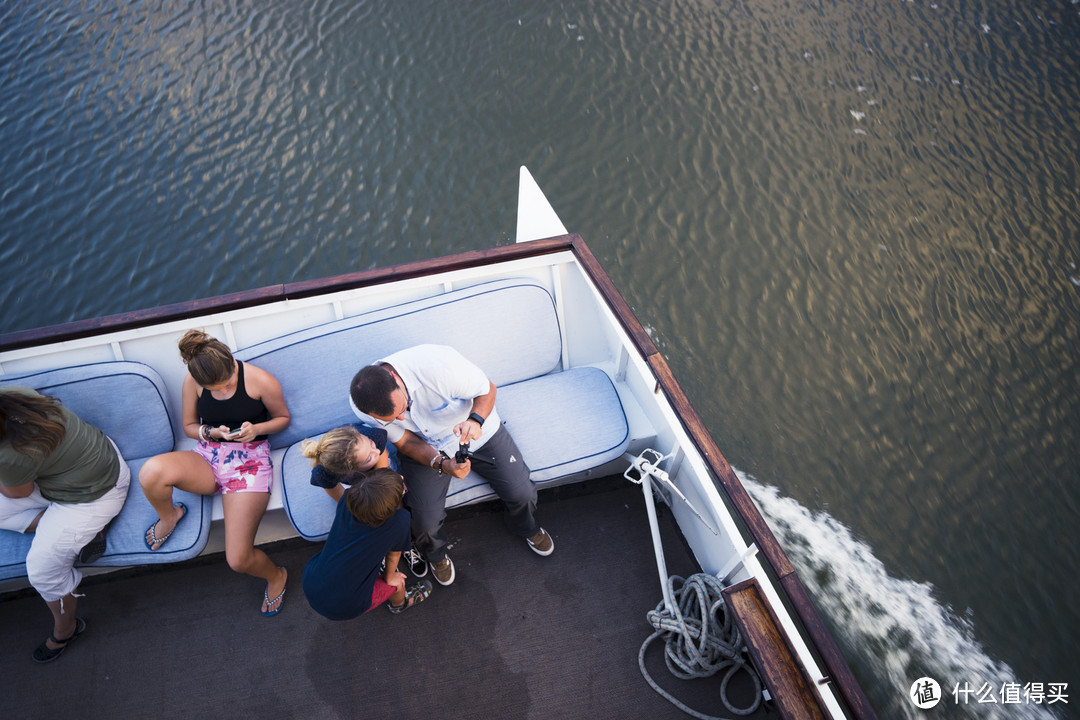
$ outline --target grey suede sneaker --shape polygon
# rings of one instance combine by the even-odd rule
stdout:
[[[554,547],[553,540],[549,534],[541,527],[540,530],[533,536],[526,539],[529,546],[533,551],[542,556],[549,556],[553,551]]]
[[[429,564],[431,571],[435,578],[441,585],[446,586],[450,585],[455,580],[455,571],[453,563],[447,555],[440,561],[433,562]]]

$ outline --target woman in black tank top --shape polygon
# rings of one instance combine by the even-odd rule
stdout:
[[[244,378],[244,362],[235,360],[236,370],[236,388],[231,397],[224,399],[217,399],[212,392],[204,388],[197,401],[196,408],[202,424],[211,427],[227,427],[233,429],[240,428],[245,421],[254,424],[265,423],[269,418],[269,413],[265,405],[261,400],[253,399],[247,394]],[[266,440],[266,434],[255,435],[255,440]]]
[[[268,372],[234,359],[227,345],[201,331],[189,330],[179,342],[181,356],[188,369],[182,389],[182,419],[185,435],[197,441],[196,449],[171,452],[148,459],[138,474],[145,495],[160,518],[146,530],[145,543],[154,552],[169,539],[187,513],[186,504],[173,502],[174,489],[198,495],[221,494],[225,528],[226,559],[232,569],[267,580],[261,611],[264,616],[275,615],[281,609],[287,576],[285,568],[276,566],[263,551],[254,546],[255,534],[269,501],[273,473],[268,436],[284,431],[291,419],[278,381]]]

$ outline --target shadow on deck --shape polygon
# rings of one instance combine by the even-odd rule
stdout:
[[[299,584],[304,563],[322,546],[297,539],[263,548],[290,573],[283,611],[273,619],[259,616],[263,582],[231,571],[220,554],[173,566],[126,571],[85,579],[78,613],[87,621],[87,632],[56,661],[39,667],[29,656],[50,628],[48,610],[31,590],[0,596],[0,717],[29,719],[65,717],[100,718],[156,717],[373,718],[687,718],[648,686],[637,666],[638,649],[652,630],[645,617],[662,599],[644,504],[637,486],[600,481],[603,491],[575,496],[572,486],[541,492],[539,517],[556,542],[555,554],[542,559],[505,531],[499,509],[493,502],[453,512],[447,524],[458,578],[450,588],[437,586],[427,602],[397,617],[381,609],[342,624],[325,620],[309,608]],[[720,676],[696,681],[677,681],[664,667],[661,642],[649,647],[648,669],[655,679],[694,709],[711,714],[726,715],[719,698]],[[685,576],[698,571],[668,513],[661,517],[669,573]]]

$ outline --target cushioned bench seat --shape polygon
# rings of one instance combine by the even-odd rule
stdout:
[[[317,326],[237,351],[236,356],[271,372],[281,383],[292,418],[289,428],[270,439],[274,448],[287,448],[281,466],[284,509],[298,534],[312,540],[324,539],[333,519],[333,503],[323,490],[310,486],[310,462],[302,457],[299,443],[306,438],[317,438],[330,429],[357,421],[348,401],[348,386],[357,369],[404,348],[419,344],[451,345],[480,367],[498,388],[497,406],[505,424],[518,442],[535,482],[549,484],[620,457],[629,444],[629,428],[618,394],[605,372],[591,367],[563,369],[560,323],[551,294],[541,285],[529,279],[507,279],[469,287]],[[462,505],[493,497],[492,489],[476,473],[452,483],[446,505]]]
[[[537,484],[550,485],[582,477],[590,470],[620,457],[630,444],[629,425],[615,387],[606,373],[594,367],[563,368],[561,324],[550,291],[532,279],[508,279],[473,286],[316,326],[238,350],[235,355],[272,373],[280,381],[292,417],[289,428],[269,439],[273,448],[284,451],[280,464],[283,507],[297,533],[312,540],[324,539],[333,519],[333,504],[324,491],[309,485],[310,466],[298,447],[305,438],[316,438],[332,428],[357,421],[348,401],[348,383],[359,368],[406,347],[424,343],[451,345],[482,368],[499,389],[497,404],[503,421],[514,436]],[[186,503],[190,513],[161,551],[151,553],[143,544],[145,530],[157,517],[137,483],[138,470],[149,457],[174,449],[175,431],[162,380],[153,368],[136,362],[106,362],[0,378],[0,384],[23,384],[59,398],[70,408],[114,439],[131,468],[133,480],[126,504],[110,528],[108,550],[94,565],[121,566],[179,561],[196,556],[207,546],[214,499],[176,491],[173,501]],[[25,559],[32,537],[0,530],[0,580],[25,576]],[[458,506],[494,497],[490,487],[475,473],[451,484],[446,505]]]
[[[110,527],[106,553],[91,565],[115,567],[172,562],[196,557],[206,545],[211,521],[211,499],[176,491],[173,501],[185,503],[189,511],[187,518],[180,524],[167,545],[157,552],[149,552],[144,543],[145,530],[158,516],[144,496],[137,479],[139,469],[148,458],[174,449],[174,433],[163,380],[154,369],[141,363],[120,361],[89,364],[33,373],[0,377],[0,385],[23,385],[57,398],[82,419],[100,428],[116,443],[131,470],[132,480],[125,505]],[[0,580],[26,576],[25,561],[33,536],[0,529]]]
[[[497,403],[503,422],[514,437],[531,472],[531,480],[541,486],[621,457],[629,438],[629,428],[615,389],[607,375],[597,368],[583,367],[499,388]],[[298,443],[289,447],[282,462],[283,503],[298,534],[310,540],[325,540],[334,516],[334,503],[324,490],[310,484],[310,461],[304,457]],[[447,508],[495,498],[494,492],[481,476],[474,471],[463,479],[452,479],[447,498]],[[579,413],[566,413],[569,402],[588,411]]]

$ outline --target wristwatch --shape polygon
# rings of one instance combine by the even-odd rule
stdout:
[[[482,427],[485,421],[485,418],[474,412],[469,415],[467,419],[475,422]]]

